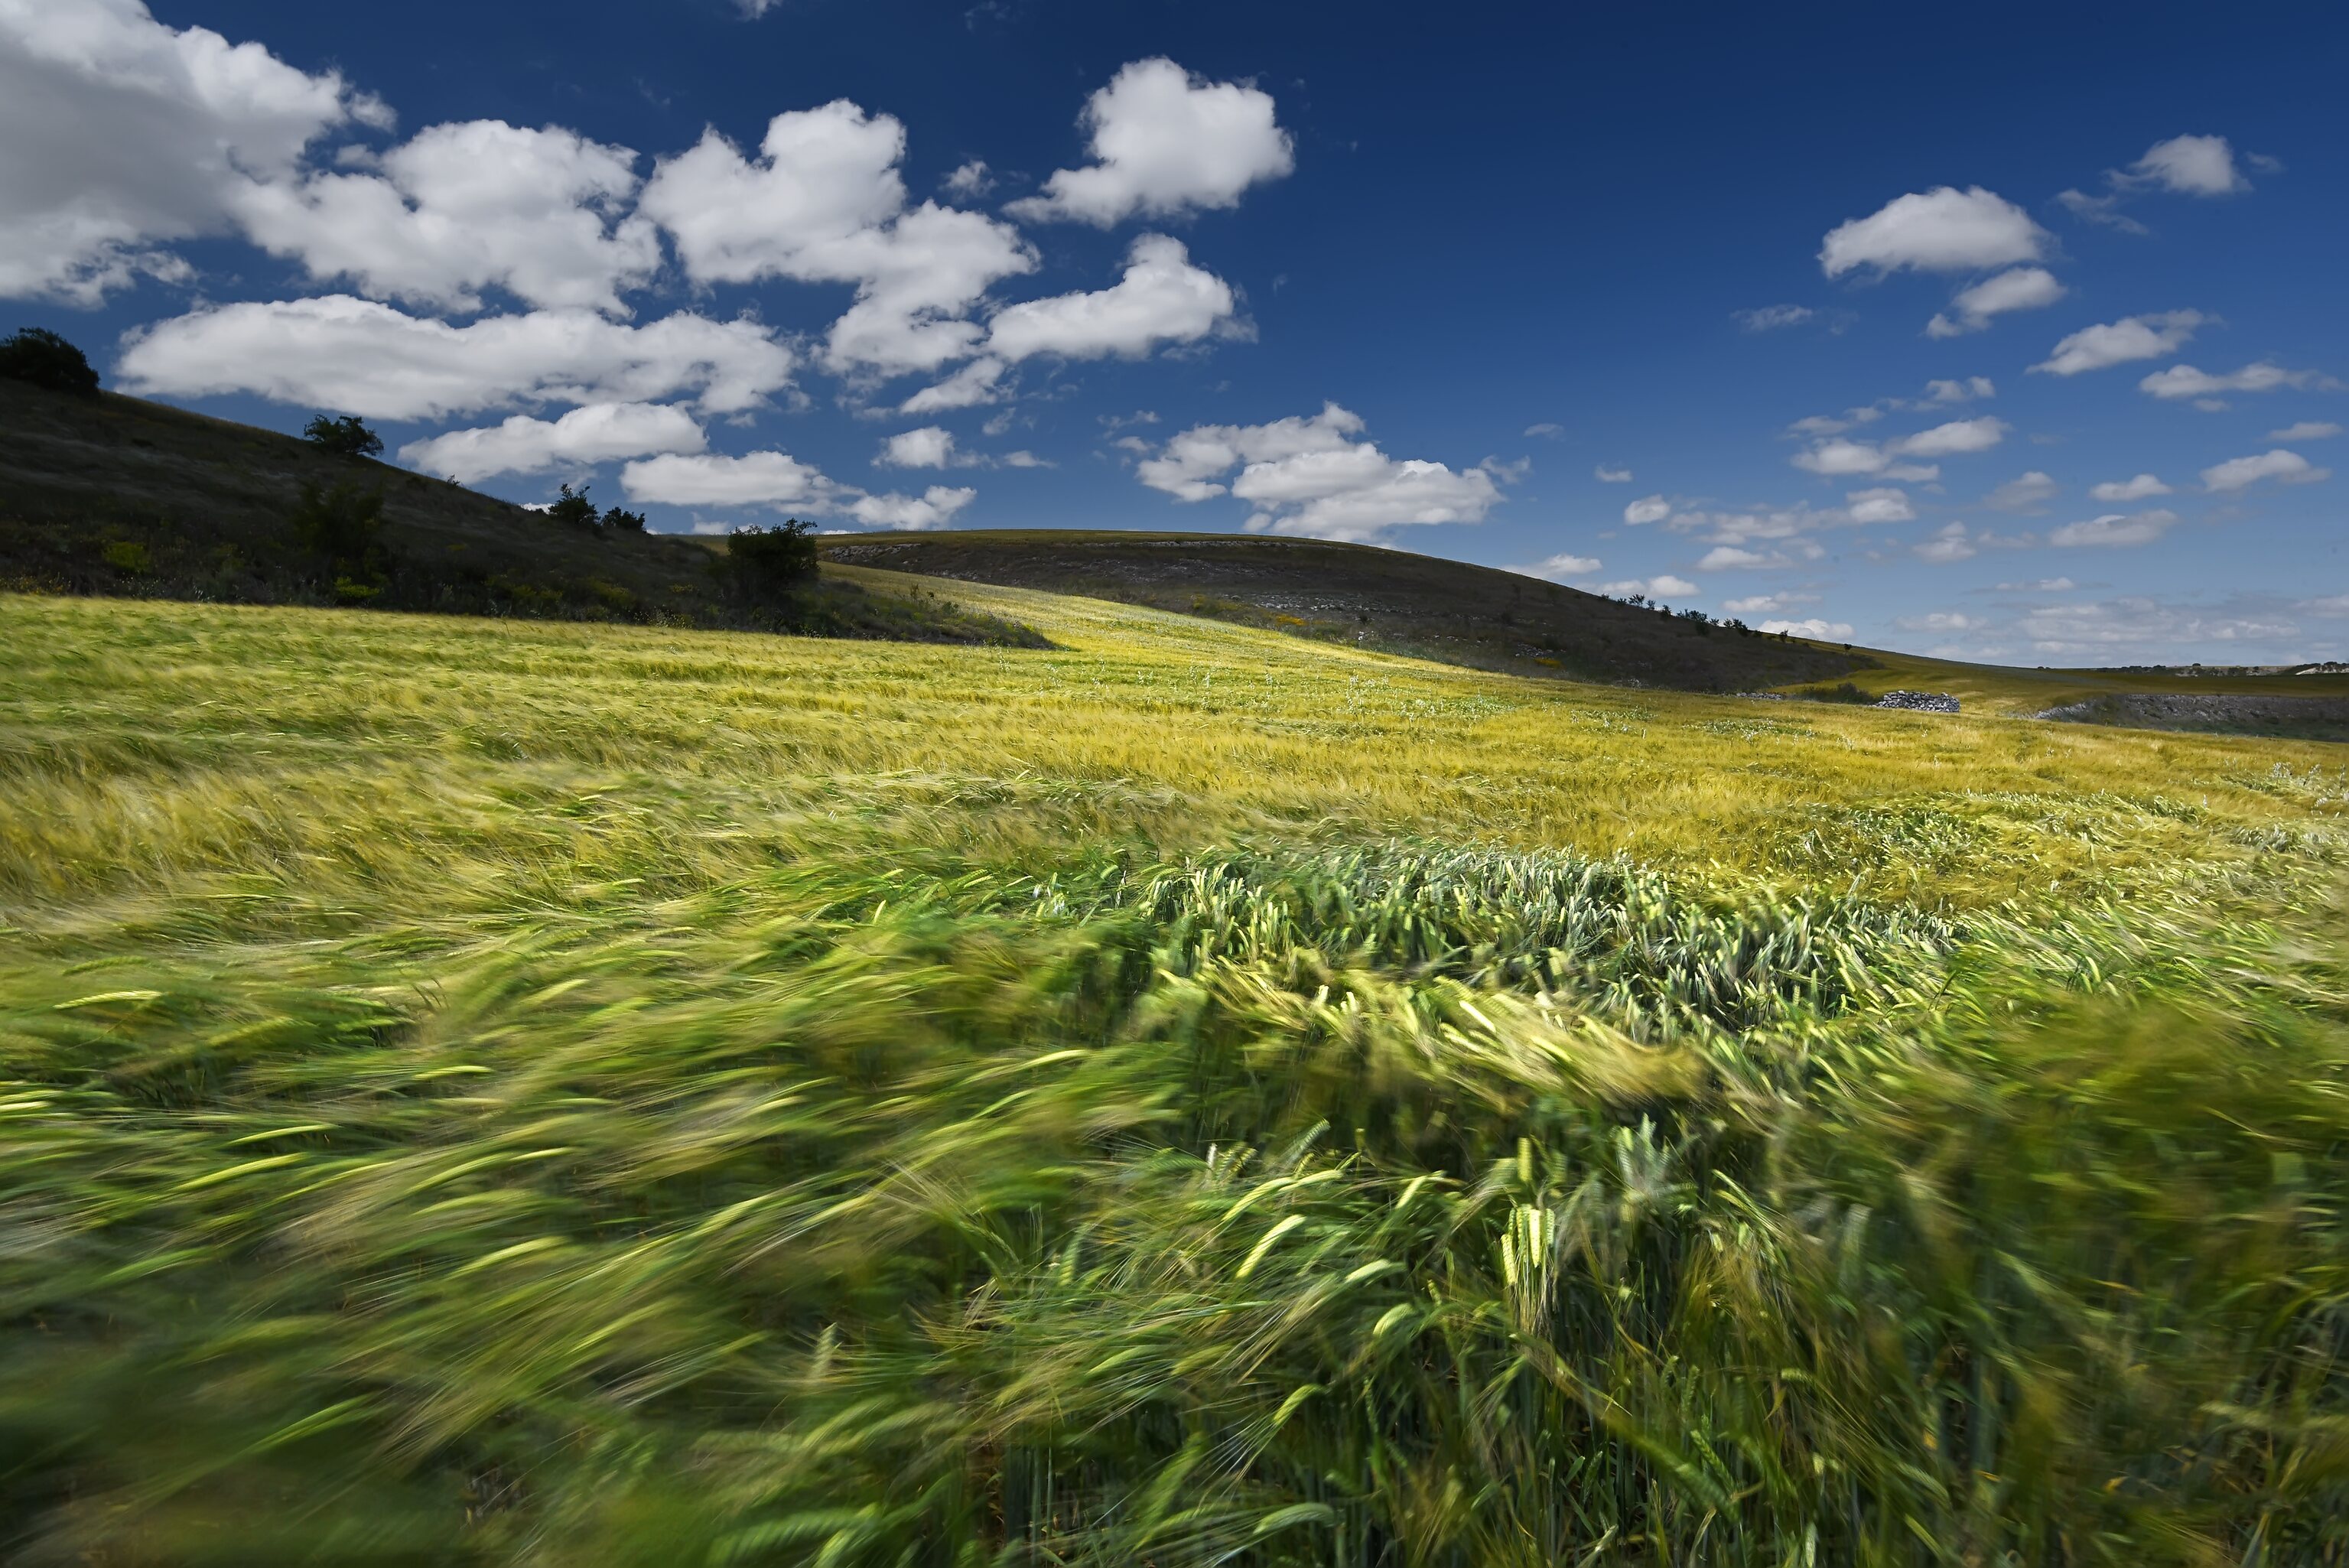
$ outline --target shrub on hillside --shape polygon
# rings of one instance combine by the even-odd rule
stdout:
[[[339,456],[353,457],[374,457],[383,450],[383,440],[356,416],[331,417],[322,414],[313,418],[304,431],[305,438],[318,448]]]
[[[753,601],[771,597],[814,576],[818,568],[813,526],[792,519],[775,528],[750,527],[735,531],[730,537],[727,561],[736,589]]]
[[[305,547],[326,560],[340,578],[356,580],[372,576],[378,571],[384,497],[380,489],[363,489],[354,481],[345,481],[325,490],[313,483],[304,484],[292,521],[294,534]]]
[[[643,512],[627,511],[615,506],[605,512],[602,521],[605,526],[618,531],[642,532],[647,531],[647,521]]]
[[[571,526],[594,527],[598,521],[598,511],[588,498],[588,486],[583,485],[575,493],[566,482],[559,486],[558,497],[545,508],[545,514],[553,521]]]
[[[25,382],[46,389],[84,397],[95,397],[99,389],[99,377],[80,349],[58,335],[43,329],[27,327],[0,342],[0,377]]]

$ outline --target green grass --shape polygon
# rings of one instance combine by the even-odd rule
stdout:
[[[1043,631],[1054,649],[962,648],[326,612],[0,596],[0,1551],[26,1563],[2327,1563],[2349,1554],[2348,1032],[2338,886],[2349,783],[2327,748],[1584,687],[1439,667],[1100,603],[957,587],[957,600]]]

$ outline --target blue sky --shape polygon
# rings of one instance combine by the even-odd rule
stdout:
[[[795,0],[515,7],[415,0],[389,13],[235,0],[0,0],[0,284],[15,321],[66,332],[125,388],[287,429],[322,410],[366,415],[409,464],[531,501],[568,479],[679,531],[802,515],[830,526],[1252,528],[1367,540],[1882,645],[2020,663],[2253,662],[2349,653],[2349,562],[2339,553],[2349,377],[2349,15],[2336,5],[2077,7],[1442,7]]]

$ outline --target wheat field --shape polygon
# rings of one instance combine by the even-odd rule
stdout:
[[[2349,980],[2337,898],[2349,779],[2328,748],[1603,688],[1485,676],[1109,604],[954,585],[955,602],[1036,627],[1052,649],[944,647],[333,612],[0,596],[0,1542],[26,1563],[2337,1563],[2349,1557]]]

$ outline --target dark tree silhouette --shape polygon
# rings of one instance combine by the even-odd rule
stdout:
[[[304,434],[314,445],[337,455],[351,457],[374,457],[383,450],[383,441],[356,416],[345,416],[338,418],[319,414],[305,428]]]
[[[80,349],[67,340],[46,329],[27,327],[0,342],[0,378],[21,381],[53,391],[94,397],[99,390],[99,377]]]
[[[817,573],[817,557],[813,526],[792,519],[775,528],[752,527],[736,530],[730,537],[727,560],[738,591],[754,601],[771,598]]]
[[[594,527],[598,520],[598,511],[588,498],[588,486],[583,485],[575,493],[567,482],[560,485],[557,499],[546,507],[545,513],[550,519],[566,525]]]

